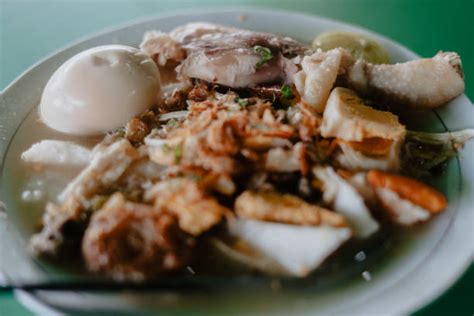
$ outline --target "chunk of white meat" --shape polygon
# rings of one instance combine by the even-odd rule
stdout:
[[[294,74],[297,70],[296,66],[288,57],[306,53],[309,49],[304,45],[294,40],[269,34],[205,23],[189,23],[170,32],[170,36],[180,43],[187,53],[187,57],[177,70],[182,78],[195,78],[222,85],[235,88],[251,87],[259,84],[280,82],[285,83],[291,83]],[[264,55],[255,49],[259,46],[269,51]],[[265,56],[270,58],[261,59]]]
[[[257,67],[262,58],[253,48],[241,48],[237,49],[225,49],[208,51],[204,50],[190,53],[186,59],[181,64],[178,69],[179,74],[185,78],[194,78],[234,88],[243,88],[265,83],[280,81],[286,83],[290,83],[293,75],[296,71],[296,66],[289,60],[278,53],[264,65]]]
[[[323,199],[325,203],[333,205],[333,210],[345,216],[354,230],[356,237],[363,238],[367,238],[379,229],[379,224],[372,216],[362,197],[353,186],[346,181],[337,174],[332,167],[316,167],[313,171],[314,175],[323,183]]]
[[[314,108],[317,112],[322,113],[324,110],[331,90],[336,80],[340,67],[342,55],[343,54],[341,49],[334,49],[326,52],[318,51],[310,56],[305,56],[302,60],[301,65],[302,69],[294,75],[294,83],[298,92],[303,100]]]
[[[420,222],[423,222],[427,220],[431,217],[431,213],[427,210],[405,199],[403,199],[395,192],[389,189],[383,188],[376,188],[375,191],[378,198],[381,203],[391,219],[396,223],[403,226],[410,226]]]
[[[333,90],[330,95],[323,116],[321,127],[321,135],[324,137],[334,137],[348,141],[362,141],[366,138],[378,137],[395,141],[398,141],[404,138],[406,131],[405,127],[399,123],[397,116],[389,112],[376,110],[369,106],[365,105],[363,100],[356,95],[353,91],[345,88],[338,87]]]
[[[352,67],[349,67],[345,75],[347,86],[355,90],[363,95],[376,95],[381,99],[392,104],[404,105],[416,108],[434,108],[442,105],[454,98],[463,93],[465,87],[460,56],[453,52],[440,52],[432,58],[419,59],[403,63],[391,64],[370,64],[360,60],[355,63]]]
[[[50,140],[43,140],[32,145],[29,149],[22,153],[21,158],[24,162],[44,165],[81,167],[88,164],[92,155],[91,151],[85,147],[68,141]]]
[[[286,274],[294,276],[303,277],[307,275],[322,264],[325,259],[340,247],[345,242],[351,237],[351,230],[348,228],[338,228],[330,226],[302,226],[274,223],[243,219],[229,220],[229,230],[232,235],[243,240],[262,254],[276,261],[282,268]]]

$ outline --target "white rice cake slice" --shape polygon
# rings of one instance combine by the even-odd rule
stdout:
[[[350,239],[352,233],[350,228],[338,228],[324,225],[320,226],[302,226],[261,221],[242,219],[238,218],[229,222],[229,227],[231,234],[243,240],[262,254],[272,259],[280,265],[285,273],[294,276],[303,277],[307,275],[312,271],[320,266],[326,258],[339,248],[343,243]]]

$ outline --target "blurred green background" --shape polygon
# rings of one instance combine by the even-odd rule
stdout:
[[[147,16],[155,16],[166,12],[210,7],[253,6],[274,8],[305,12],[357,24],[391,38],[399,42],[424,57],[430,57],[440,50],[459,52],[462,58],[466,79],[466,94],[472,98],[474,94],[474,29],[472,21],[474,10],[474,0],[327,0],[299,1],[239,0],[221,1],[201,0],[191,1],[165,0],[143,1],[107,0],[80,0],[66,1],[36,0],[32,1],[18,0],[0,0],[0,91],[4,88],[27,68],[43,57],[80,38],[109,27]],[[415,316],[440,315],[474,315],[474,267],[472,266],[455,285],[433,303],[417,312]],[[11,291],[0,290],[0,316],[19,315],[32,315],[15,300]]]

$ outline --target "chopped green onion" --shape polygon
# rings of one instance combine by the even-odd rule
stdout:
[[[260,61],[257,62],[256,67],[259,68],[263,66],[269,62],[273,57],[273,55],[270,49],[269,48],[257,45],[257,46],[254,47],[254,51],[260,55],[261,57]]]
[[[183,148],[181,143],[177,145],[174,150],[175,163],[179,163],[181,160],[183,152]]]
[[[249,103],[248,99],[242,99],[238,97],[237,96],[234,100],[234,102],[238,103],[241,107],[247,107],[245,106],[249,105]]]
[[[178,121],[175,119],[170,119],[166,124],[166,126],[170,128],[173,127],[177,126],[178,125]]]
[[[173,149],[167,144],[165,143],[161,145],[161,150],[165,153],[169,152]]]
[[[294,96],[291,87],[287,85],[283,85],[281,88],[281,92],[284,98],[290,99],[294,98]]]
[[[126,136],[126,132],[124,128],[122,127],[117,129],[112,133],[117,137],[122,138]]]

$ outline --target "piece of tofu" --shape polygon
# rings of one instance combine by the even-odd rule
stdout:
[[[264,255],[272,259],[282,267],[284,273],[293,276],[304,277],[323,263],[325,259],[335,251],[345,242],[351,237],[351,229],[347,227],[334,227],[325,225],[317,226],[304,226],[276,223],[245,219],[238,218],[229,222],[229,230],[232,235],[243,240],[252,247]]]
[[[321,126],[321,135],[324,137],[333,137],[348,141],[362,141],[367,138],[372,138],[377,137],[392,140],[396,142],[404,138],[406,130],[404,126],[399,123],[397,116],[389,112],[376,110],[369,106],[365,105],[363,100],[356,95],[352,90],[344,88],[338,87],[332,90],[326,105]]]

